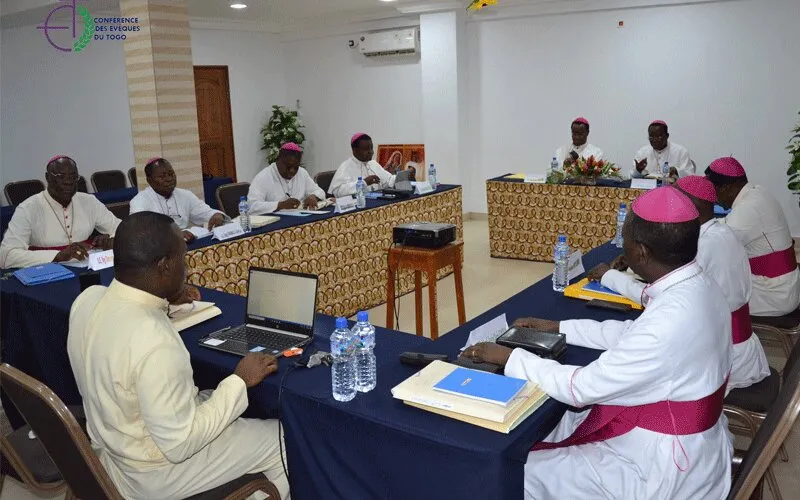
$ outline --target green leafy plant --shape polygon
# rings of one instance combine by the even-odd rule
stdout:
[[[305,126],[298,117],[297,111],[291,110],[283,106],[275,105],[272,108],[272,115],[261,131],[263,141],[261,150],[266,152],[267,159],[268,163],[273,163],[277,158],[281,146],[289,142],[293,142],[299,145],[303,144],[305,140],[305,136],[302,130]]]
[[[800,195],[800,123],[792,130],[793,135],[790,140],[787,149],[791,153],[791,158],[788,170],[787,171],[788,178],[787,185],[788,189],[797,195]]]

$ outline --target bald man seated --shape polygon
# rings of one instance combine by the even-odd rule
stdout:
[[[248,390],[279,369],[275,357],[260,353],[250,353],[239,362],[233,374],[222,380],[214,390],[199,391],[194,382],[190,357],[180,336],[167,315],[168,303],[179,303],[198,298],[184,282],[186,244],[178,227],[170,217],[152,212],[140,212],[130,216],[120,224],[114,244],[115,258],[115,278],[109,287],[96,286],[88,289],[77,298],[71,309],[67,347],[72,370],[82,397],[91,445],[123,498],[144,499],[172,499],[185,498],[217,487],[249,473],[264,473],[285,499],[289,490],[281,459],[277,421],[239,418],[248,406]]]
[[[106,250],[112,247],[114,234],[120,222],[95,196],[77,192],[78,170],[76,162],[68,156],[57,156],[49,160],[46,167],[47,190],[28,198],[17,207],[0,246],[0,268],[19,268],[39,265],[50,262],[61,262],[86,259],[91,248]]]

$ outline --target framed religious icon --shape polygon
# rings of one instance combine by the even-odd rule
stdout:
[[[423,144],[396,144],[392,145],[378,145],[377,162],[385,169],[393,174],[402,170],[411,170],[413,174],[412,179],[419,181],[423,181],[427,180],[427,168],[425,162],[425,149]]]

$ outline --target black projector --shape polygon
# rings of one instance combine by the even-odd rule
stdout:
[[[432,248],[441,248],[456,240],[456,226],[452,224],[440,223],[417,222],[419,223],[412,223],[402,224],[393,228],[393,239],[394,243],[417,247]]]

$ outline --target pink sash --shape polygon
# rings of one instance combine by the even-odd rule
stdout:
[[[554,449],[603,441],[626,434],[637,427],[666,435],[687,435],[703,432],[713,427],[717,422],[722,412],[727,379],[715,393],[695,401],[664,401],[637,406],[594,405],[586,419],[577,427],[571,436],[557,443],[543,442],[536,443],[531,449],[533,451]]]
[[[752,335],[752,325],[750,315],[749,304],[746,304],[731,314],[732,318],[732,341],[734,345],[747,341]]]
[[[795,270],[798,266],[794,250],[794,245],[784,250],[774,252],[762,256],[750,258],[749,262],[752,274],[769,278],[774,278],[782,276]]]

